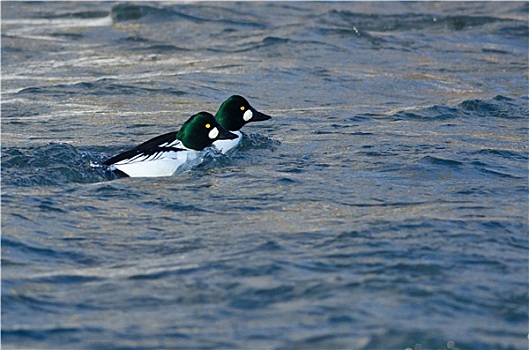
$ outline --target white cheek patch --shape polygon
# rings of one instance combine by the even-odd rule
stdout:
[[[251,110],[249,108],[243,115],[244,122],[245,120],[246,122],[250,120],[253,116],[253,114]]]
[[[217,128],[216,127],[214,128],[208,133],[208,137],[211,139],[216,139],[219,134],[219,132]]]

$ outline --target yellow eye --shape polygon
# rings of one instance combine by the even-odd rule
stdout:
[[[242,111],[246,110],[245,109],[245,106],[241,106],[240,109]]]
[[[208,129],[211,128],[211,125],[209,123],[204,126]]]

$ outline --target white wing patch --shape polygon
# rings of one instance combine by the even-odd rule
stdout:
[[[162,150],[164,151],[157,152],[150,154],[140,153],[130,158],[124,159],[120,161],[113,164],[114,165],[121,165],[139,162],[145,162],[152,161],[160,159],[177,159],[183,151],[177,151],[179,152],[172,151]],[[158,147],[163,148],[178,148],[184,150],[191,150],[183,145],[180,140],[175,140],[171,142],[166,142],[162,144],[158,145]]]
[[[177,153],[179,152],[174,152],[160,151],[162,152],[158,152],[151,154],[147,155],[141,153],[131,158],[125,159],[118,162],[114,163],[114,165],[120,165],[133,163],[140,162],[146,162],[156,160],[162,158],[168,158],[168,154],[171,153]]]
[[[168,142],[158,145],[158,147],[173,147],[177,148],[188,149],[188,148],[184,146],[180,140],[176,139],[174,141],[170,142]]]

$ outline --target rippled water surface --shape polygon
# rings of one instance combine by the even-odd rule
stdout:
[[[527,2],[371,3],[274,2],[226,3],[2,2],[2,346],[6,349],[114,349],[160,348],[185,349],[527,349],[528,261],[528,12]],[[243,94],[257,109],[273,116],[273,120],[246,125],[243,145],[229,156],[211,157],[199,166],[173,177],[114,179],[95,165],[152,137],[178,128],[190,115],[203,110],[213,112],[231,94]]]

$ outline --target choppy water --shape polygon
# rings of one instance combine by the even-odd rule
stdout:
[[[351,3],[287,2],[223,3],[44,3],[2,2],[2,346],[6,349],[134,349],[138,348],[325,349],[527,349],[528,303],[528,12],[528,3]],[[271,121],[245,126],[244,145],[229,157],[213,158],[178,177],[116,180],[90,166],[161,133],[177,129],[192,114],[205,109],[212,112],[231,94],[245,95],[256,108],[275,117]]]

